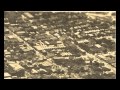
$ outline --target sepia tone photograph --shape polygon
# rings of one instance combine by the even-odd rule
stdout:
[[[4,79],[116,79],[116,11],[4,11]]]

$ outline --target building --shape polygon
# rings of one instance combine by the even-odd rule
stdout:
[[[8,72],[4,72],[4,79],[12,79],[10,74]]]
[[[34,16],[28,12],[27,12],[22,15],[26,15],[24,16],[30,19],[34,18]]]
[[[24,68],[20,65],[16,63],[8,63],[8,65],[9,71],[8,71],[11,75],[16,76],[21,76],[19,77],[24,76],[25,72]]]

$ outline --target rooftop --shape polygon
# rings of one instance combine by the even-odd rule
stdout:
[[[16,71],[23,70],[24,68],[20,65],[16,63],[9,63],[9,67],[10,66]]]
[[[8,72],[4,72],[4,77],[10,77],[11,76]]]

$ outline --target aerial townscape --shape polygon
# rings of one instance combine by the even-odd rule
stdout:
[[[116,11],[103,11],[105,12],[99,11],[75,11],[77,12],[71,11],[5,11],[4,14],[4,79],[116,79]]]

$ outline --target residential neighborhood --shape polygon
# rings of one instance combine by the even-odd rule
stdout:
[[[115,79],[116,77],[116,11],[97,12],[93,11],[92,12],[86,11],[84,12],[80,11],[76,12],[62,11],[57,12],[49,11],[44,12],[42,11],[5,11],[4,14],[4,79]]]

